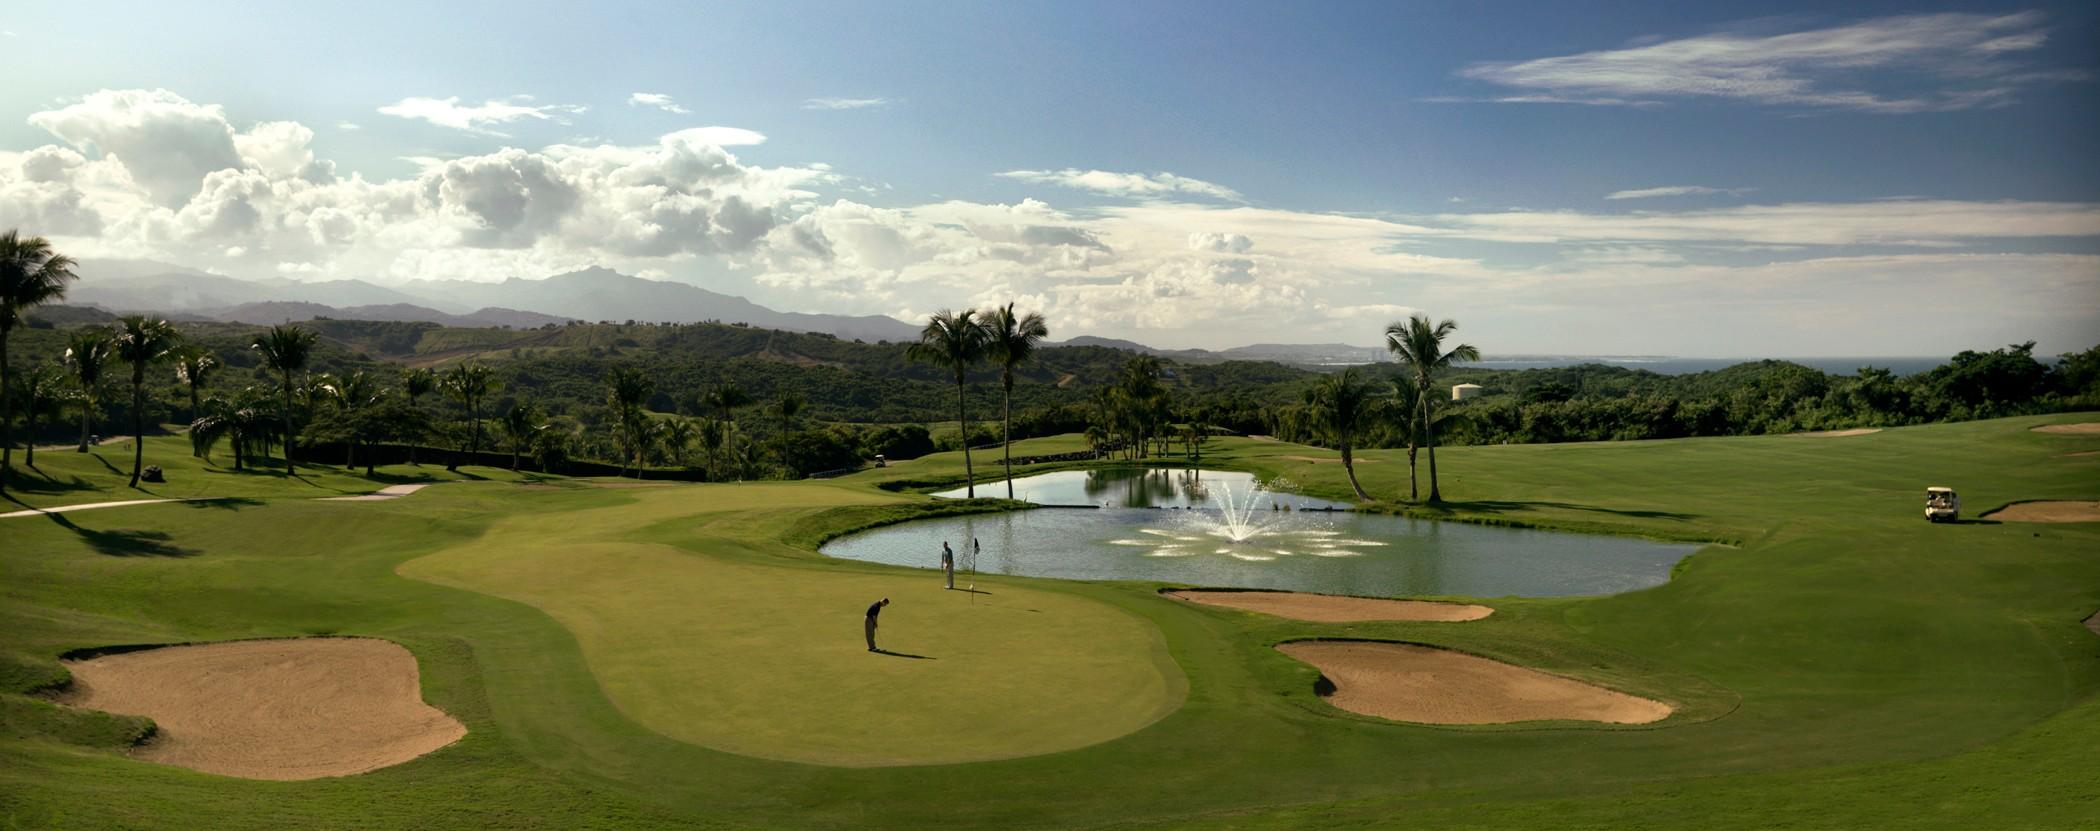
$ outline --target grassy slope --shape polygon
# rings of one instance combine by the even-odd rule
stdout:
[[[1443,454],[1447,495],[1484,518],[1743,540],[1693,557],[1669,586],[1605,599],[1497,600],[1498,615],[1472,624],[1306,624],[1158,600],[1149,587],[1024,581],[1029,588],[1103,602],[1153,621],[1190,681],[1184,707],[1126,738],[1063,753],[973,765],[866,769],[824,768],[733,756],[670,740],[637,724],[607,699],[570,630],[527,605],[396,577],[397,565],[474,541],[498,518],[540,508],[617,509],[636,492],[542,492],[495,484],[440,489],[386,504],[275,502],[227,509],[117,509],[0,528],[0,650],[9,679],[48,677],[50,655],[78,645],[351,631],[401,639],[424,661],[427,695],[474,730],[463,744],[410,764],[357,777],[301,784],[247,782],[122,761],[16,706],[0,713],[0,817],[19,826],[408,827],[471,825],[566,827],[702,824],[926,826],[940,821],[1016,827],[1183,821],[1269,827],[1408,824],[1467,826],[2089,826],[2100,820],[2085,764],[2100,735],[2100,641],[2077,622],[2100,606],[2100,527],[1924,524],[1915,492],[1928,483],[1960,487],[1972,513],[2015,498],[2100,496],[2100,459],[2063,457],[2100,440],[2032,435],[2024,427],[2056,417],[1909,429],[1850,439],[1721,439],[1663,443],[1457,449]],[[1310,693],[1313,672],[1267,648],[1278,639],[1327,634],[1392,637],[1456,646],[1677,701],[1685,714],[1657,729],[1454,729],[1401,726],[1339,715]],[[769,543],[784,534],[803,540],[864,518],[787,505],[696,528],[657,524],[629,535],[811,583],[908,572],[831,562]],[[1338,496],[1340,470],[1276,459],[1317,450],[1227,441],[1207,452]],[[154,536],[187,557],[109,557],[95,539]],[[1404,489],[1404,454],[1380,453],[1360,473],[1382,494]],[[960,473],[954,453],[879,472],[887,478],[936,480]],[[692,486],[697,505],[719,493],[767,486]]]
[[[281,459],[269,460],[249,470],[233,471],[231,453],[223,448],[209,459],[194,458],[186,436],[147,436],[144,463],[163,467],[167,481],[159,484],[143,482],[135,489],[127,486],[133,460],[133,442],[128,438],[93,447],[88,454],[75,453],[72,449],[37,451],[37,468],[18,467],[19,477],[10,483],[5,500],[0,498],[0,514],[29,507],[44,508],[75,504],[142,499],[246,499],[327,497],[371,493],[390,484],[485,480],[514,481],[532,476],[499,469],[469,468],[468,472],[446,471],[441,454],[419,466],[397,465],[376,467],[374,478],[365,478],[362,466],[350,471],[339,465],[298,464],[296,478],[286,479]]]

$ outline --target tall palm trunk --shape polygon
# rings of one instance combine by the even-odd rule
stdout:
[[[79,441],[76,449],[77,453],[89,453],[92,420],[95,403],[93,397],[84,395],[81,401],[81,425]]]
[[[293,448],[293,416],[292,403],[293,389],[290,369],[285,369],[282,374],[282,394],[284,433],[283,438],[283,448],[286,476],[290,477],[295,475],[292,458]]]
[[[1410,500],[1419,501],[1419,491],[1417,475],[1417,456],[1421,438],[1427,423],[1429,402],[1427,396],[1427,385],[1422,385],[1418,394],[1419,404],[1416,417],[1410,433],[1408,451],[1410,467]]]
[[[1007,496],[1010,501],[1014,498],[1013,487],[1013,476],[1011,456],[1011,397],[1013,385],[1012,374],[1010,370],[1005,374],[1004,381],[1003,422],[1002,439]]]
[[[961,430],[961,442],[965,456],[966,468],[966,497],[974,499],[974,470],[971,458],[965,395],[966,391],[964,371],[959,366],[955,374],[958,390],[958,419]]]
[[[1358,499],[1368,501],[1370,498],[1359,483],[1353,465],[1353,449],[1351,443],[1345,439],[1340,444],[1339,449],[1342,462],[1355,495]]]
[[[8,366],[5,333],[0,333],[0,494],[4,494],[7,480],[12,473],[12,414],[11,409],[12,397],[7,394],[7,374]],[[29,436],[26,442],[25,464],[33,468],[34,423],[34,411],[31,410]]]
[[[189,386],[189,417],[192,424],[200,417],[200,401],[196,385],[192,382]],[[193,442],[193,457],[203,458],[204,450]]]
[[[1433,503],[1441,501],[1438,483],[1435,452],[1435,442],[1431,417],[1432,406],[1430,397],[1425,394],[1423,400],[1423,419],[1422,426],[1424,443],[1427,453],[1431,487],[1429,501]]]
[[[132,415],[134,426],[134,466],[128,486],[136,489],[141,475],[143,463],[143,368],[135,368],[132,381],[133,390]]]
[[[35,469],[34,455],[38,414],[33,405],[26,415],[26,434],[24,442],[25,448],[25,466]]]

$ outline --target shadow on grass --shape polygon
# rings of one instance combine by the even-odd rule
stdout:
[[[937,660],[929,656],[898,652],[886,649],[877,649],[873,652],[876,654],[892,657],[921,660]]]
[[[1482,500],[1484,501],[1427,503],[1424,507],[1459,512],[1472,512],[1490,515],[1529,509],[1545,508],[1606,514],[1628,517],[1685,521],[1698,519],[1699,515],[1679,512],[1633,509],[1615,509],[1561,502],[1541,501],[1508,501]]]
[[[172,544],[170,535],[165,532],[127,529],[100,530],[84,528],[71,521],[62,514],[52,513],[44,515],[56,524],[74,533],[98,553],[109,556],[126,557],[189,557],[198,556],[201,552]]]
[[[258,465],[251,460],[247,467],[239,469],[216,466],[208,468],[209,472],[227,475],[282,480],[289,479],[317,489],[342,494],[364,493],[363,489],[350,489],[327,486],[296,472],[287,477],[280,460],[275,466]]]
[[[32,475],[25,472],[34,468],[15,468],[7,480],[8,490],[36,494],[54,494],[93,489],[95,486],[87,480],[77,477],[68,477],[62,480],[38,470]]]
[[[213,509],[237,511],[246,508],[264,504],[261,500],[244,497],[223,497],[217,498],[188,500],[179,504],[194,509]]]

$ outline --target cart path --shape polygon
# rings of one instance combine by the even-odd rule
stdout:
[[[70,505],[45,508],[33,508],[0,514],[0,519],[17,518],[89,510],[153,504],[213,501],[221,497],[202,497],[198,498],[177,498],[130,500]],[[384,501],[399,498],[416,492],[435,483],[419,483],[388,486],[374,493],[348,496],[313,498],[319,501]]]

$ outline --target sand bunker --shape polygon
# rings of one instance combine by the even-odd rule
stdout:
[[[1279,457],[1286,460],[1298,461],[1316,464],[1330,463],[1339,464],[1342,460],[1338,457],[1321,457],[1302,455],[1287,455]],[[1353,459],[1353,464],[1377,464],[1378,460],[1359,457]]]
[[[1579,720],[1639,725],[1661,720],[1673,711],[1669,705],[1538,671],[1453,651],[1409,644],[1355,641],[1304,641],[1280,644],[1278,650],[1318,668],[1335,689],[1327,699],[1341,709],[1393,720],[1437,724],[1482,724],[1548,720]]]
[[[2061,424],[2038,426],[2030,429],[2035,432],[2064,435],[2100,435],[2100,422],[2086,422],[2082,423]]]
[[[1354,597],[1292,592],[1178,590],[1163,593],[1169,597],[1209,605],[1223,606],[1299,620],[1319,622],[1404,621],[1452,622],[1478,620],[1492,614],[1493,608],[1479,605],[1437,602]]]
[[[1881,428],[1854,428],[1850,429],[1804,432],[1786,434],[1795,437],[1847,437],[1865,435],[1881,432]]]
[[[2018,503],[1984,514],[1982,518],[2004,521],[2050,523],[2067,523],[2100,522],[2100,501],[2037,501]]]
[[[63,701],[74,706],[153,718],[159,730],[153,739],[133,752],[137,758],[224,775],[268,780],[299,780],[359,773],[408,761],[457,741],[467,731],[458,721],[421,700],[417,661],[398,644],[370,638],[300,638],[168,647],[67,662],[75,681]]]
[[[400,498],[414,493],[430,485],[427,483],[387,486],[374,493],[350,496],[321,498],[320,501],[385,501]]]

